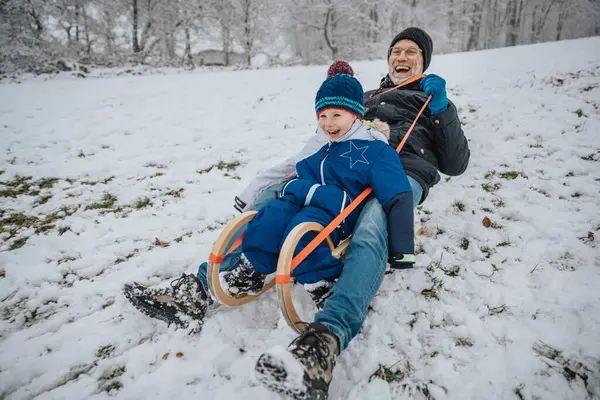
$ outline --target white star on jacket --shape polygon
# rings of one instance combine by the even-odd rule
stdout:
[[[360,162],[361,163],[369,164],[368,160],[365,158],[364,153],[368,148],[368,145],[360,148],[355,145],[352,140],[350,143],[350,150],[347,152],[340,155],[340,157],[347,158],[350,160],[350,168],[352,169],[355,164]]]

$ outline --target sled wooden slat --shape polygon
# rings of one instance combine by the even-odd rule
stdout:
[[[266,283],[261,292],[255,295],[250,295],[230,296],[222,287],[219,277],[220,267],[220,263],[208,261],[207,278],[210,293],[214,297],[222,304],[226,306],[238,306],[249,302],[262,294],[274,286],[276,280],[272,279]],[[212,252],[215,256],[219,257],[225,254],[225,250],[234,235],[246,224],[253,219],[258,211],[249,211],[236,216],[223,230],[217,239],[213,246]]]
[[[299,241],[305,234],[311,231],[320,232],[324,229],[323,225],[315,222],[306,222],[298,225],[290,232],[286,238],[282,247],[278,261],[277,272],[277,276],[289,277],[291,273],[291,266],[295,251]],[[278,301],[280,310],[284,318],[290,327],[298,333],[303,332],[308,325],[298,315],[292,301],[291,292],[291,282],[287,279],[281,279],[286,281],[286,283],[277,283],[276,287],[277,291]],[[332,252],[336,250],[330,237],[324,239]]]

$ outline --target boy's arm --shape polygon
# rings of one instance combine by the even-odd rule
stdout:
[[[411,268],[414,263],[414,218],[412,190],[397,153],[390,147],[386,146],[371,169],[371,185],[376,196],[382,205],[387,216],[389,264],[393,268]]]
[[[317,152],[321,147],[327,143],[327,139],[321,134],[317,133],[308,141],[299,153],[274,166],[260,172],[239,195],[235,197],[235,202],[234,206],[238,211],[243,212],[247,205],[252,204],[260,193],[269,187],[289,180],[296,177],[296,163],[301,160]]]

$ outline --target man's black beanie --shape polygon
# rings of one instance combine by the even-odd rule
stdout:
[[[407,39],[412,41],[416,43],[422,52],[424,64],[423,67],[423,72],[427,69],[430,64],[433,47],[432,39],[426,32],[419,28],[415,27],[409,27],[398,34],[394,37],[389,47],[388,52],[388,61],[390,56],[393,46],[399,41],[403,39]]]

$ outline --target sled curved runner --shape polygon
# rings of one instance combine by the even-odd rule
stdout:
[[[219,277],[220,269],[220,262],[211,261],[208,262],[207,275],[207,279],[210,293],[214,297],[222,304],[228,306],[238,306],[249,302],[262,294],[271,288],[275,283],[274,279],[266,282],[261,292],[255,295],[246,294],[234,296],[229,295],[222,287]],[[217,258],[222,258],[225,254],[228,245],[235,234],[246,224],[253,219],[258,211],[249,211],[236,216],[223,230],[217,239],[213,246],[212,253]]]

